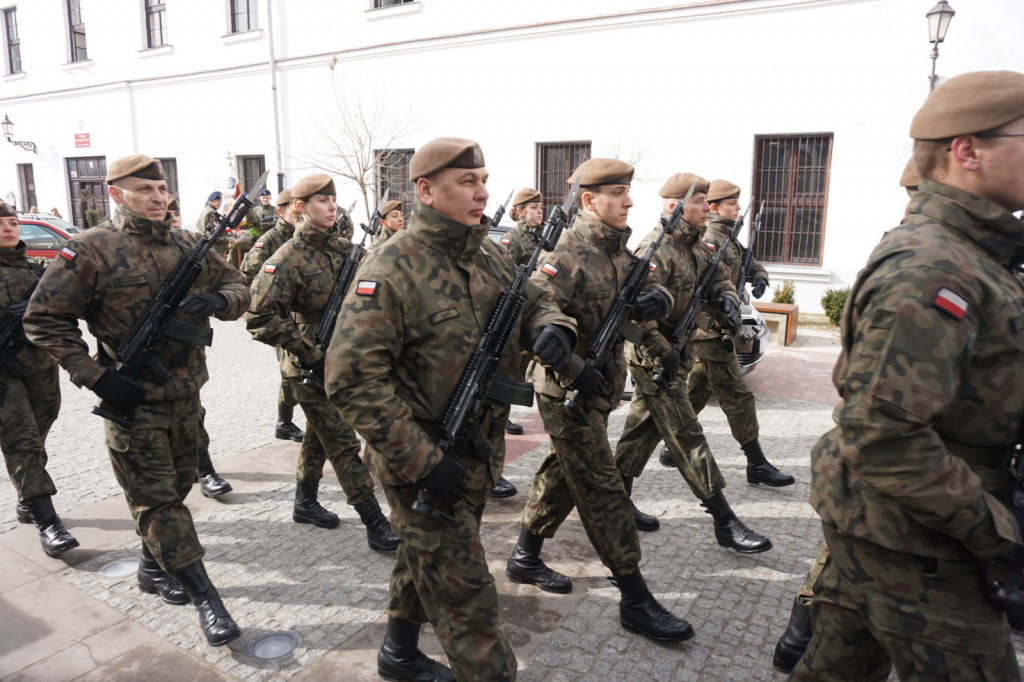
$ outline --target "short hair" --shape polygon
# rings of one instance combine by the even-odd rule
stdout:
[[[945,176],[948,171],[949,160],[948,155],[953,138],[937,140],[914,140],[913,152],[912,156],[917,173],[922,180],[938,180]]]

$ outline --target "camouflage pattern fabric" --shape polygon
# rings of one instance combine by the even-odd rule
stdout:
[[[733,437],[743,446],[759,438],[759,424],[757,419],[755,398],[745,381],[735,352],[722,346],[721,338],[715,337],[692,341],[692,345],[695,361],[686,382],[689,401],[698,415],[706,405],[712,393],[717,397],[720,406],[727,418]]]
[[[250,208],[242,222],[236,230],[234,237],[229,239],[230,248],[232,252],[232,258],[231,263],[240,269],[243,265],[245,254],[252,249],[254,245],[265,232],[270,228],[264,220],[255,208]]]
[[[384,243],[394,235],[394,232],[381,224],[377,233],[373,238],[373,245],[378,246]]]
[[[306,429],[302,441],[296,471],[296,480],[300,483],[309,483],[318,481],[322,478],[325,461],[330,460],[333,469],[345,493],[347,503],[354,506],[363,502],[373,496],[374,484],[369,471],[360,456],[361,446],[353,429],[340,420],[334,407],[322,397],[316,401],[300,400],[299,404],[307,419]],[[288,379],[293,384],[298,380]]]
[[[206,236],[212,233],[216,218],[217,210],[211,204],[207,203],[203,208],[196,222],[197,231]],[[226,255],[229,244],[229,237],[225,234],[218,239],[211,248],[211,251],[215,251],[222,256]]]
[[[210,438],[205,426],[206,409],[200,402],[199,410],[199,414],[197,432],[197,451],[208,450],[210,443]]]
[[[516,226],[501,238],[500,242],[509,252],[517,266],[526,264],[532,255],[540,239],[539,231],[542,226],[528,227],[525,219],[517,222]]]
[[[295,226],[278,217],[275,226],[254,243],[253,247],[246,255],[241,270],[247,281],[250,285],[263,266],[267,259],[271,256],[286,242],[294,236]]]
[[[4,364],[0,364],[0,382],[6,390],[0,396],[0,449],[3,453],[8,473],[21,502],[40,495],[55,495],[56,488],[46,469],[48,457],[45,447],[45,441],[50,428],[58,416],[61,404],[57,362],[44,352],[31,345],[26,345],[14,354],[14,359],[25,373],[25,377],[20,379],[13,377]],[[23,299],[31,287],[39,278],[26,256],[26,245],[20,241],[14,249],[0,248],[0,321],[4,318],[10,305]]]
[[[829,562],[830,561],[828,545],[823,542],[819,547],[813,560],[810,568],[805,578],[805,581],[798,591],[796,599],[808,607],[811,603],[815,588],[820,576]]]
[[[253,209],[261,224],[261,234],[264,234],[273,228],[277,221],[277,207],[272,204],[263,205],[258,203]]]
[[[735,221],[726,219],[716,214],[711,214],[701,238],[712,254],[721,249],[728,243],[725,253],[720,262],[720,269],[725,270],[728,278],[734,287],[738,284],[743,258],[747,250],[736,241],[729,242],[728,237],[735,225]],[[763,277],[767,282],[769,278],[766,268],[756,259],[752,259],[750,272],[746,282],[751,282],[758,277]],[[695,336],[696,340],[720,337],[721,333],[719,328],[713,326],[706,330],[699,330]],[[739,296],[743,296],[744,292],[737,292]]]

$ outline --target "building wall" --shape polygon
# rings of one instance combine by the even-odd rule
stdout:
[[[36,141],[38,156],[12,146],[0,147],[0,196],[18,192],[16,164],[33,162],[40,205],[70,212],[64,157],[104,155],[110,161],[133,152],[177,159],[184,222],[193,223],[207,194],[234,175],[228,156],[263,154],[272,173],[284,172],[287,186],[319,166],[331,168],[330,151],[340,138],[341,112],[383,112],[375,130],[400,129],[389,146],[415,148],[442,134],[478,139],[487,157],[494,206],[512,189],[535,183],[535,143],[590,140],[594,156],[617,156],[635,162],[634,244],[653,226],[659,211],[658,189],[667,176],[681,170],[730,179],[750,194],[755,134],[834,133],[822,267],[769,266],[774,280],[795,279],[800,308],[817,312],[824,288],[849,285],[882,233],[899,222],[907,197],[896,181],[910,153],[909,120],[927,95],[930,64],[925,15],[934,0],[725,0],[668,4],[637,0],[627,12],[618,0],[520,0],[513,4],[484,0],[427,0],[369,11],[369,1],[275,0],[271,10],[280,102],[281,168],[277,168],[271,90],[267,4],[259,3],[258,31],[228,36],[227,2],[171,0],[167,8],[170,47],[144,51],[142,0],[82,0],[90,61],[67,65],[66,31],[58,30],[64,0],[23,0],[17,4],[25,75],[0,77],[0,112],[15,121],[15,138]],[[998,68],[1024,71],[1024,57],[1010,27],[1024,22],[1024,2],[1003,0],[966,4],[961,1],[939,59],[939,74]],[[359,192],[337,172],[340,204],[347,207]],[[90,148],[75,148],[75,132],[90,134]]]

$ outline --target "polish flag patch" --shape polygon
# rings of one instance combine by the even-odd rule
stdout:
[[[652,273],[653,272],[657,269],[657,265],[653,262],[652,261],[649,265],[649,269]]]
[[[260,241],[256,243],[255,242],[254,248],[262,248],[264,244],[264,242]]]
[[[717,248],[716,244],[712,243],[706,243],[706,247],[707,246],[709,250],[713,251]]]
[[[374,295],[378,284],[376,281],[360,280],[357,285],[356,290],[356,295],[369,296]]]
[[[541,268],[541,272],[542,272],[550,277],[554,277],[558,272],[558,268],[546,262]]]
[[[267,264],[264,268],[264,272],[272,274],[276,271],[276,264]]]
[[[58,255],[68,261],[73,262],[77,256],[76,252],[67,247],[63,247],[59,252]]]
[[[934,306],[961,321],[964,317],[969,307],[969,303],[961,296],[948,288],[941,288],[936,295],[933,301]]]
[[[500,244],[508,246],[511,242],[512,241],[508,238],[503,238],[500,240]]]

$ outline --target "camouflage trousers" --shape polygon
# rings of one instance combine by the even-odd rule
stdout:
[[[210,438],[205,426],[205,421],[206,411],[200,402],[199,411],[199,415],[197,433],[197,452],[199,451],[208,450],[210,445]]]
[[[342,421],[336,410],[324,397],[317,401],[301,400],[299,404],[307,419],[305,434],[301,444],[296,473],[296,480],[301,483],[317,482],[322,478],[324,463],[329,460],[345,493],[348,504],[355,505],[365,501],[374,495],[374,484],[370,473],[360,456],[361,446],[353,429]]]
[[[667,388],[662,388],[654,382],[650,372],[638,367],[629,367],[634,380],[634,390],[621,437],[616,445],[615,463],[621,475],[634,478],[640,476],[659,442],[663,440],[674,462],[695,496],[705,501],[720,492],[726,484],[688,399],[685,383],[678,380],[669,383]]]
[[[278,404],[294,407],[299,403],[294,394],[290,380],[287,378],[282,378],[281,384],[279,389]],[[286,352],[280,346],[275,346],[275,352],[280,365],[286,358]]]
[[[401,540],[389,586],[388,616],[419,623],[430,622],[449,659],[456,678],[461,681],[510,681],[516,678],[517,663],[513,650],[499,628],[498,597],[494,581],[489,571],[480,537],[480,522],[489,491],[471,490],[449,509],[457,521],[454,529],[436,519],[412,511],[411,507],[420,490],[414,485],[385,485],[384,490],[392,511],[392,528]]]
[[[203,557],[204,551],[199,541],[190,512],[184,502],[192,487],[197,461],[199,398],[198,394],[172,401],[147,402],[135,409],[131,428],[126,429],[108,420],[104,422],[106,444],[115,476],[123,491],[135,523],[135,529],[165,572],[174,574]]]
[[[799,590],[796,599],[808,607],[811,603],[814,595],[814,590],[820,575],[824,570],[829,561],[829,552],[827,544],[823,542],[820,546],[805,579],[804,583]]]
[[[743,446],[759,438],[759,427],[756,412],[755,397],[743,378],[736,354],[723,348],[718,338],[692,342],[696,362],[687,380],[688,397],[695,413],[700,414],[713,392],[727,418],[733,437]]]
[[[0,399],[0,449],[3,453],[8,473],[21,502],[40,495],[55,495],[56,488],[45,467],[48,459],[45,443],[48,432],[58,415],[61,403],[58,367],[54,366],[27,373],[23,380],[16,379],[5,373],[0,374],[0,382],[5,385],[6,391]]]
[[[538,408],[550,440],[549,449],[533,480],[522,518],[523,525],[533,533],[551,539],[572,510],[576,507],[588,538],[603,564],[617,575],[630,575],[636,571],[641,557],[639,539],[630,501],[626,493],[609,444],[607,431],[608,413],[586,408],[587,424],[581,424],[570,416],[560,401],[537,393]]]
[[[898,552],[838,532],[833,526],[823,526],[831,558],[820,575],[811,607],[813,636],[807,650],[794,672],[793,680],[886,680],[893,665],[901,680],[1021,680],[1006,618],[988,601],[984,565],[976,561],[948,561]]]

